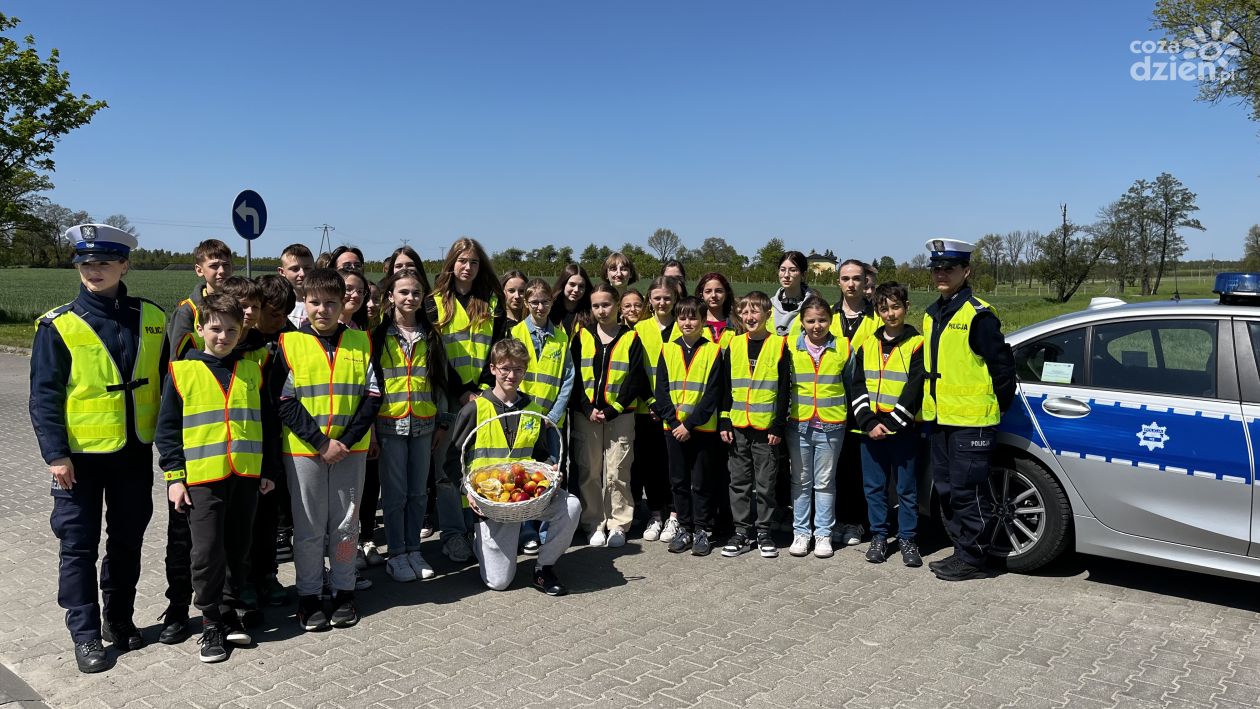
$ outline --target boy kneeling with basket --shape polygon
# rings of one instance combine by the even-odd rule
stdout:
[[[540,548],[532,578],[532,586],[549,595],[558,596],[568,592],[551,568],[570,544],[582,511],[579,501],[562,489],[560,473],[549,453],[543,431],[547,413],[518,390],[530,358],[522,343],[512,338],[496,342],[489,355],[489,368],[497,383],[461,409],[451,430],[451,442],[444,469],[449,480],[462,480],[463,491],[477,517],[474,546],[484,583],[493,590],[506,590],[515,576],[521,521],[540,520],[548,523],[547,541]]]

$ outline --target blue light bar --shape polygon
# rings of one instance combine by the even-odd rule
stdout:
[[[1254,298],[1260,298],[1260,273],[1224,272],[1217,274],[1213,291],[1221,296],[1222,302]]]

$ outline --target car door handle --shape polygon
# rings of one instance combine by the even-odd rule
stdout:
[[[1059,397],[1055,398],[1048,398],[1043,401],[1042,406],[1043,410],[1047,413],[1054,416],[1072,418],[1082,417],[1088,415],[1091,411],[1090,406],[1084,402],[1065,397]]]

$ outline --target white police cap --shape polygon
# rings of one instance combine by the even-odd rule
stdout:
[[[944,262],[969,263],[972,253],[975,249],[975,244],[959,240],[939,238],[926,240],[925,245],[929,252],[931,262]]]
[[[137,238],[125,231],[105,224],[84,224],[71,227],[65,232],[65,239],[74,244],[75,252],[74,263],[123,260],[129,257],[129,252],[138,245]]]

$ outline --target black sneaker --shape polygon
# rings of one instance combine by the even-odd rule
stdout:
[[[145,646],[144,637],[130,619],[124,621],[110,622],[104,622],[102,626],[102,636],[105,641],[112,643],[117,651],[121,653],[140,649]]]
[[[681,529],[680,528],[671,541],[669,542],[668,551],[672,553],[682,553],[691,548],[693,540],[691,533]]]
[[[871,539],[870,544],[865,556],[867,561],[873,563],[883,563],[887,558],[887,539],[883,536],[876,536]]]
[[[299,623],[305,631],[315,632],[330,630],[329,622],[323,610],[321,600],[316,596],[301,596],[298,601],[297,618]]]
[[[101,672],[109,668],[108,656],[100,638],[75,644],[75,657],[78,668],[81,673],[96,673]]]
[[[354,601],[354,594],[350,591],[338,591],[333,600],[334,611],[331,616],[330,623],[335,628],[347,628],[355,625],[360,621]]]
[[[779,550],[769,531],[759,531],[757,537],[757,543],[760,553],[763,558],[777,558],[779,555]]]
[[[293,560],[292,531],[287,529],[281,529],[277,531],[276,542],[276,561],[280,562]]]
[[[711,533],[705,530],[698,530],[693,534],[692,551],[692,555],[699,556],[705,556],[711,553],[712,545],[710,539]]]
[[[537,565],[533,574],[531,583],[533,587],[549,596],[562,596],[567,594],[567,589],[560,581],[554,572],[551,566]]]
[[[222,624],[211,622],[205,622],[200,640],[200,661],[207,663],[216,663],[227,659],[228,653],[225,645],[224,630]]]
[[[957,553],[955,552],[942,559],[934,561],[928,563],[928,567],[931,571],[935,572],[940,569],[953,563],[953,561],[957,559]]]
[[[934,572],[938,579],[952,582],[987,578],[988,574],[985,569],[973,565],[957,557],[948,565],[937,568]]]
[[[187,606],[171,605],[158,618],[164,622],[159,636],[159,643],[172,645],[181,643],[189,637],[191,632],[188,626],[189,615]]]
[[[230,611],[222,617],[222,626],[226,636],[226,641],[236,645],[248,645],[252,642],[252,638],[249,632],[247,631],[241,618],[235,611]]]
[[[914,568],[921,567],[923,563],[917,544],[911,540],[902,540],[899,542],[902,559],[905,566]]]
[[[753,548],[753,542],[744,532],[736,532],[726,543],[721,552],[722,556],[730,558],[739,556],[749,551]]]
[[[284,606],[288,601],[288,590],[278,580],[276,574],[270,574],[265,578],[261,584],[261,592],[268,605],[273,606]]]

